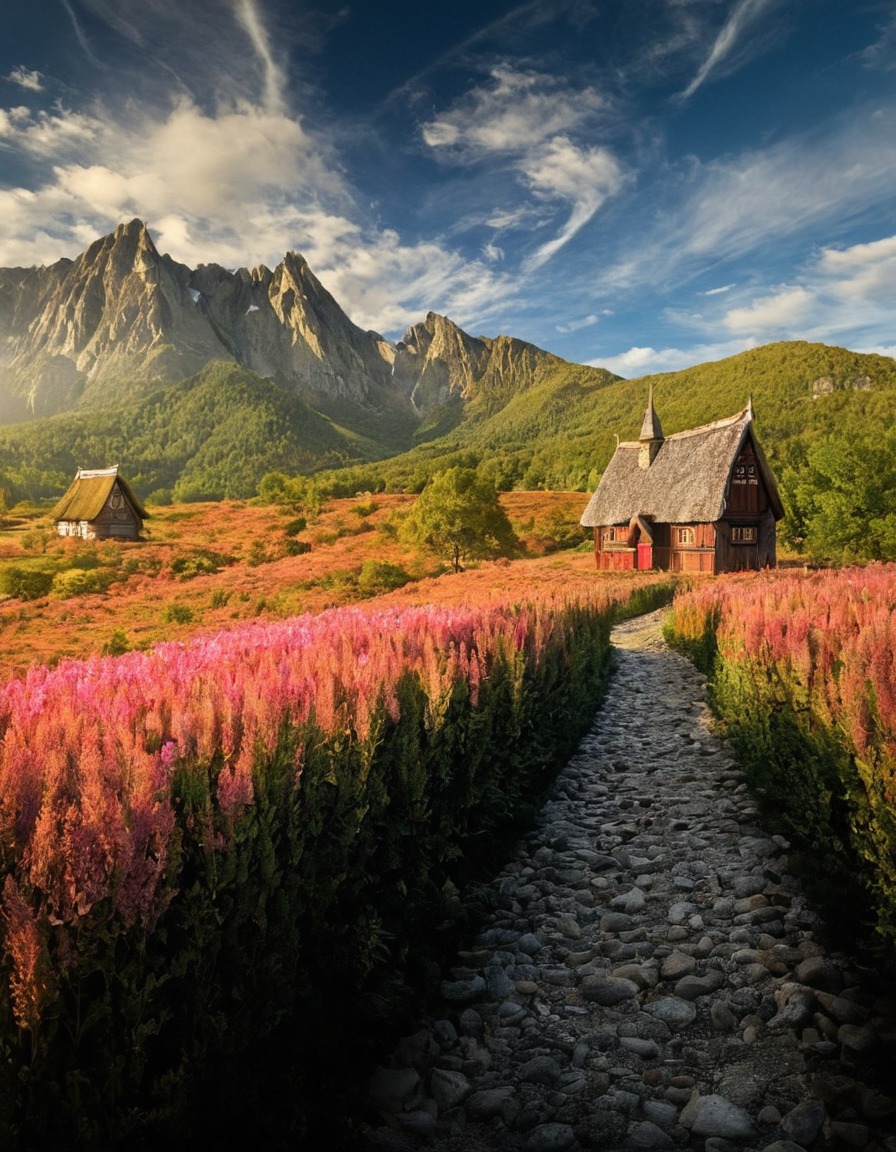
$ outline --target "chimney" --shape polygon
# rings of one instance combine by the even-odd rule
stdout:
[[[638,462],[640,469],[647,470],[653,462],[663,443],[664,437],[660,423],[654,408],[653,393],[653,383],[650,387],[648,404],[639,438],[640,445]]]

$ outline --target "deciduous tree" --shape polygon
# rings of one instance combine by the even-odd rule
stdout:
[[[402,534],[407,541],[426,547],[437,553],[450,556],[455,573],[459,571],[465,558],[481,558],[512,554],[518,546],[518,542],[492,482],[471,469],[453,467],[435,475],[419,495],[403,527]]]

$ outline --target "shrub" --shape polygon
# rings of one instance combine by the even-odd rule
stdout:
[[[86,570],[79,568],[69,568],[57,574],[53,579],[52,590],[53,595],[62,598],[101,593],[106,591],[115,578],[115,573],[108,570],[99,568],[91,570]]]
[[[41,569],[11,564],[0,568],[0,594],[22,600],[36,600],[48,594],[53,586],[54,572]]]
[[[162,616],[163,622],[167,623],[182,624],[191,623],[195,617],[194,611],[189,605],[174,602],[166,605],[162,612]]]
[[[405,569],[396,564],[384,561],[368,560],[361,567],[357,580],[359,590],[366,595],[377,595],[409,583],[413,578]]]

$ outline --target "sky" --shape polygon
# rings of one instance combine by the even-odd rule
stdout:
[[[74,256],[122,222],[142,218],[160,251],[187,265],[275,266],[289,250],[299,252],[355,323],[394,340],[431,310],[448,316],[472,335],[515,335],[565,358],[635,377],[717,359],[775,340],[808,340],[896,356],[896,0],[449,0],[439,5],[397,0],[5,0],[0,8],[0,267],[35,266]]]

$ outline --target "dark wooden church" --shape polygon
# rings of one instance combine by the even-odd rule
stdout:
[[[721,573],[776,565],[776,523],[784,512],[772,473],[754,433],[752,402],[737,415],[697,428],[664,437],[654,406],[652,386],[639,441],[620,443],[580,521],[583,526],[594,528],[596,565],[601,569],[658,569],[687,572]]]
[[[110,468],[93,470],[79,469],[73,482],[51,513],[58,535],[95,539],[115,538],[137,539],[142,529],[143,522],[149,515],[116,465]]]

